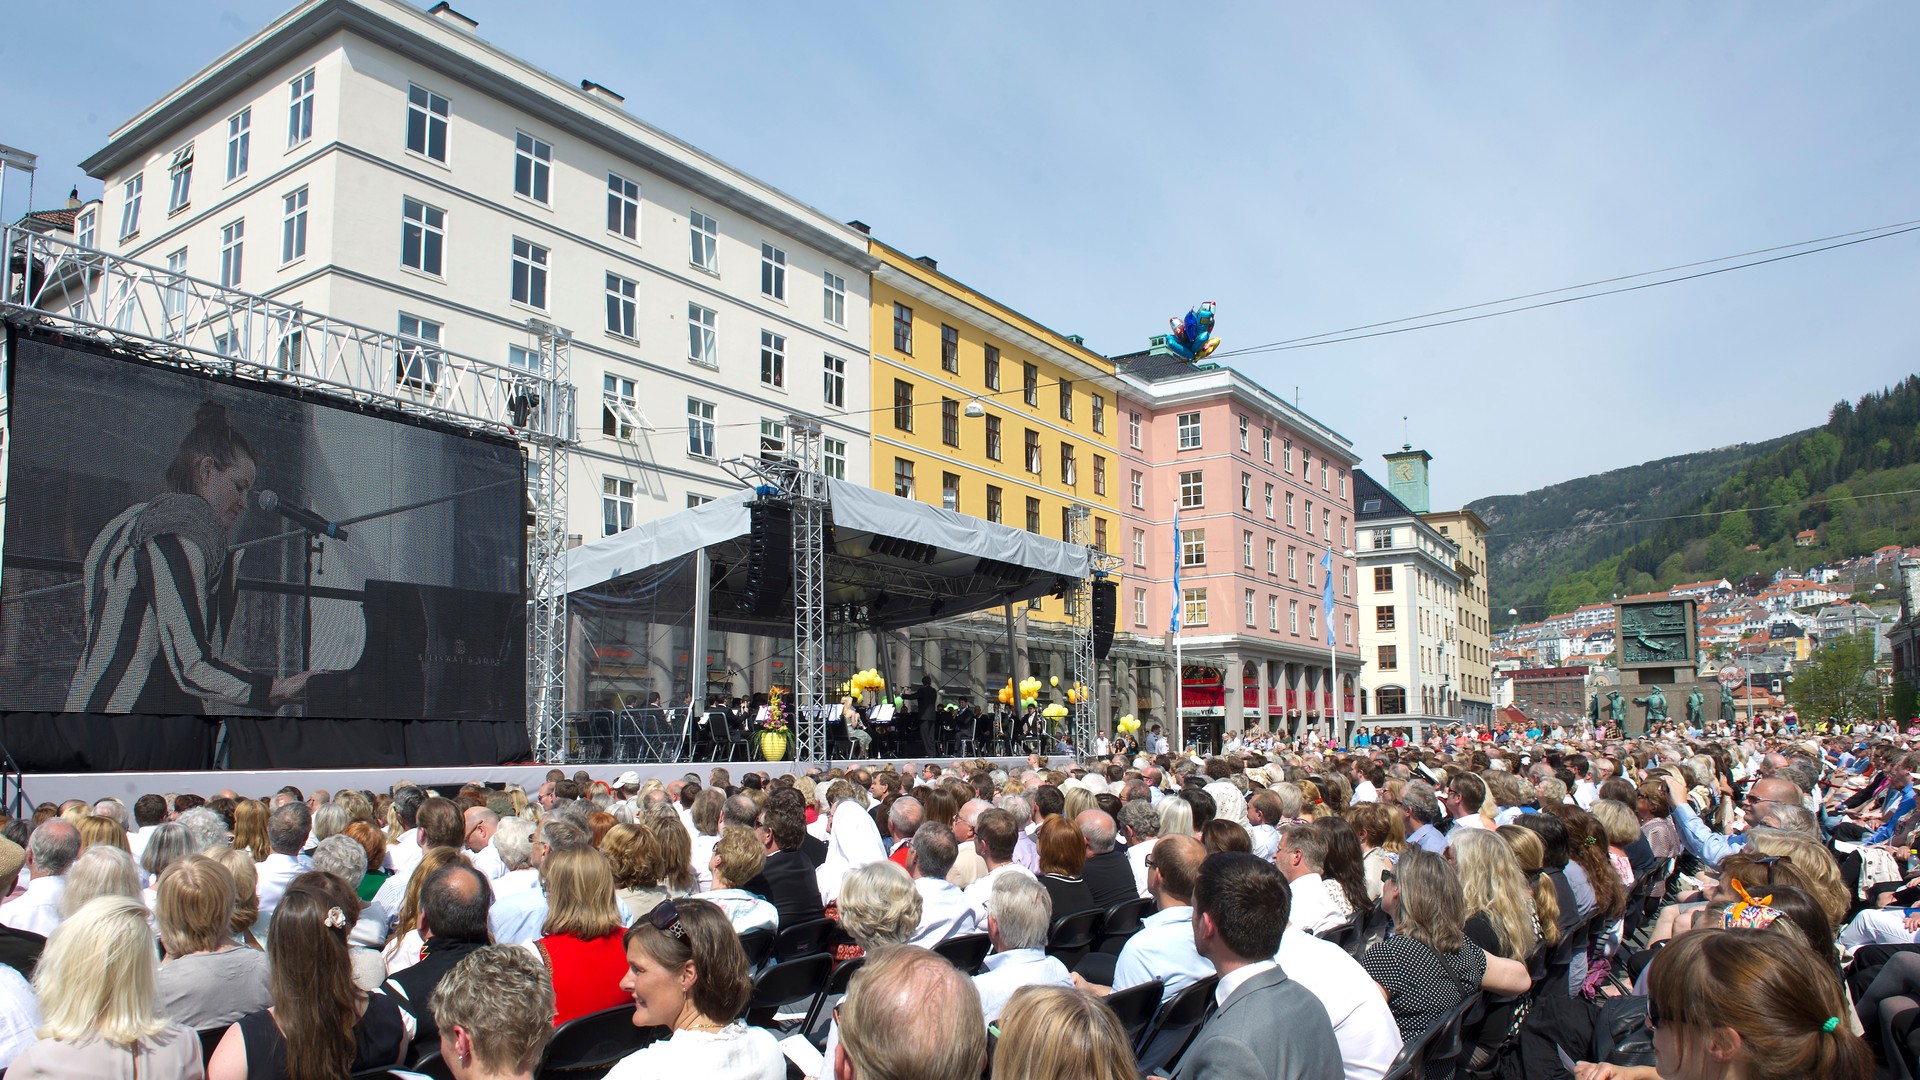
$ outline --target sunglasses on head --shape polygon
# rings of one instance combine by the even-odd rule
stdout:
[[[683,942],[687,940],[686,931],[681,924],[677,909],[672,899],[667,899],[660,902],[648,915],[649,924],[658,931]]]

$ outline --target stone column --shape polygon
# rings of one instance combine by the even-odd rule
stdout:
[[[1244,725],[1243,706],[1244,665],[1238,651],[1228,651],[1223,656],[1224,719],[1221,734],[1242,730]]]
[[[997,700],[997,689],[989,687],[987,664],[988,651],[992,646],[990,641],[985,643],[985,647],[980,647],[982,643],[969,641],[970,655],[968,666],[969,693],[973,695],[976,707],[984,711]]]
[[[1259,719],[1258,726],[1264,729],[1268,726],[1269,713],[1268,700],[1272,684],[1271,679],[1271,661],[1263,658],[1257,661],[1259,699],[1257,705]]]

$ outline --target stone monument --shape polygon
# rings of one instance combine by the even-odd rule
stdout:
[[[1686,701],[1686,722],[1696,724],[1706,712],[1706,704],[1725,692],[1716,683],[1699,680],[1695,600],[1688,598],[1662,597],[1616,604],[1616,665],[1620,674],[1620,689],[1631,702],[1623,718],[1617,702],[1612,717],[1620,720],[1623,734],[1634,738],[1645,734],[1650,724],[1668,723],[1669,709],[1666,688]]]

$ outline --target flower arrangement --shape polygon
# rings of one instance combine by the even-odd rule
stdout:
[[[782,687],[774,687],[769,690],[768,710],[765,720],[761,725],[762,730],[783,733],[789,730],[785,700],[788,692]]]

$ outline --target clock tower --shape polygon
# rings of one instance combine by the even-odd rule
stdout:
[[[1428,465],[1432,456],[1424,450],[1415,450],[1408,444],[1403,444],[1401,451],[1383,455],[1389,466],[1389,492],[1416,515],[1430,512],[1429,474]]]

